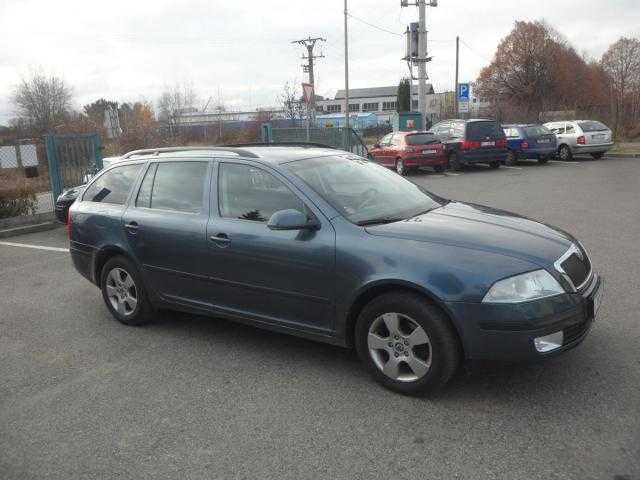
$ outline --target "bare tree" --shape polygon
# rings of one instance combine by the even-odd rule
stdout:
[[[190,82],[184,82],[186,83],[176,84],[172,87],[165,90],[160,96],[158,101],[159,119],[170,124],[175,124],[179,115],[191,110],[197,110],[198,95]]]
[[[31,126],[41,132],[51,131],[57,124],[63,121],[71,109],[72,95],[71,88],[67,86],[61,78],[54,76],[47,76],[41,73],[34,73],[30,79],[24,79],[15,90],[13,96],[13,102],[17,108],[19,117],[24,120]]]
[[[299,91],[295,82],[286,82],[282,92],[279,97],[280,103],[284,112],[285,117],[293,122],[297,120],[305,118],[305,108]]]
[[[611,78],[611,94],[614,108],[615,120],[614,127],[617,133],[621,119],[625,113],[625,104],[628,98],[631,94],[636,93],[640,90],[640,40],[622,37],[615,43],[610,46],[603,56],[601,62],[602,66]]]

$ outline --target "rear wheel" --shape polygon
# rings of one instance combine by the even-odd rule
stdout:
[[[421,394],[434,391],[446,384],[456,371],[460,362],[461,353],[457,335],[449,320],[440,309],[419,295],[406,292],[396,292],[383,295],[370,302],[359,315],[355,333],[356,347],[360,358],[374,379],[386,387],[404,394]]]
[[[449,156],[448,158],[449,162],[449,169],[455,171],[460,171],[461,169],[461,164],[459,160],[458,155],[456,152],[452,152]]]
[[[121,323],[132,326],[137,326],[146,323],[151,319],[152,309],[138,271],[132,262],[123,256],[116,256],[107,261],[102,270],[100,283],[104,301],[113,316]]]
[[[573,155],[571,150],[568,145],[562,145],[559,147],[558,154],[558,158],[562,161],[570,161],[573,159]]]
[[[595,159],[599,159],[603,158],[604,154],[604,152],[595,152],[597,153],[592,153],[591,156]]]
[[[402,176],[406,176],[408,172],[404,164],[402,158],[401,160],[400,158],[396,160],[396,166],[395,168],[397,173]]]
[[[490,168],[494,169],[498,169],[500,166],[500,162],[498,161],[494,161],[489,163]]]
[[[445,171],[445,166],[443,165],[437,165],[433,167],[434,171],[438,173],[441,173]]]
[[[518,163],[518,157],[517,153],[512,150],[509,150],[505,161],[506,165],[512,166]]]

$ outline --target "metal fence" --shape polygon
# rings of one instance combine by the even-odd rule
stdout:
[[[43,140],[39,139],[22,139],[11,141],[4,141],[0,146],[0,219],[28,215],[52,213],[54,206],[53,197],[49,175],[49,169]]]
[[[307,142],[318,143],[342,149],[366,157],[368,152],[367,148],[361,138],[355,130],[342,127],[335,127],[333,128],[273,128],[271,131],[271,139],[266,141],[281,142]]]

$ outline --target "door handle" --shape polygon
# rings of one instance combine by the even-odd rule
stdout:
[[[139,227],[138,223],[134,221],[132,221],[126,224],[125,223],[125,227],[129,233],[133,234],[137,233],[137,231]]]
[[[223,233],[219,233],[217,234],[208,238],[215,243],[220,247],[225,247],[229,245],[231,241],[227,234]]]

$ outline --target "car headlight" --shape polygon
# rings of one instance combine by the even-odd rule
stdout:
[[[565,291],[555,278],[545,270],[537,270],[498,281],[490,289],[483,299],[483,303],[518,303],[565,293]]]

